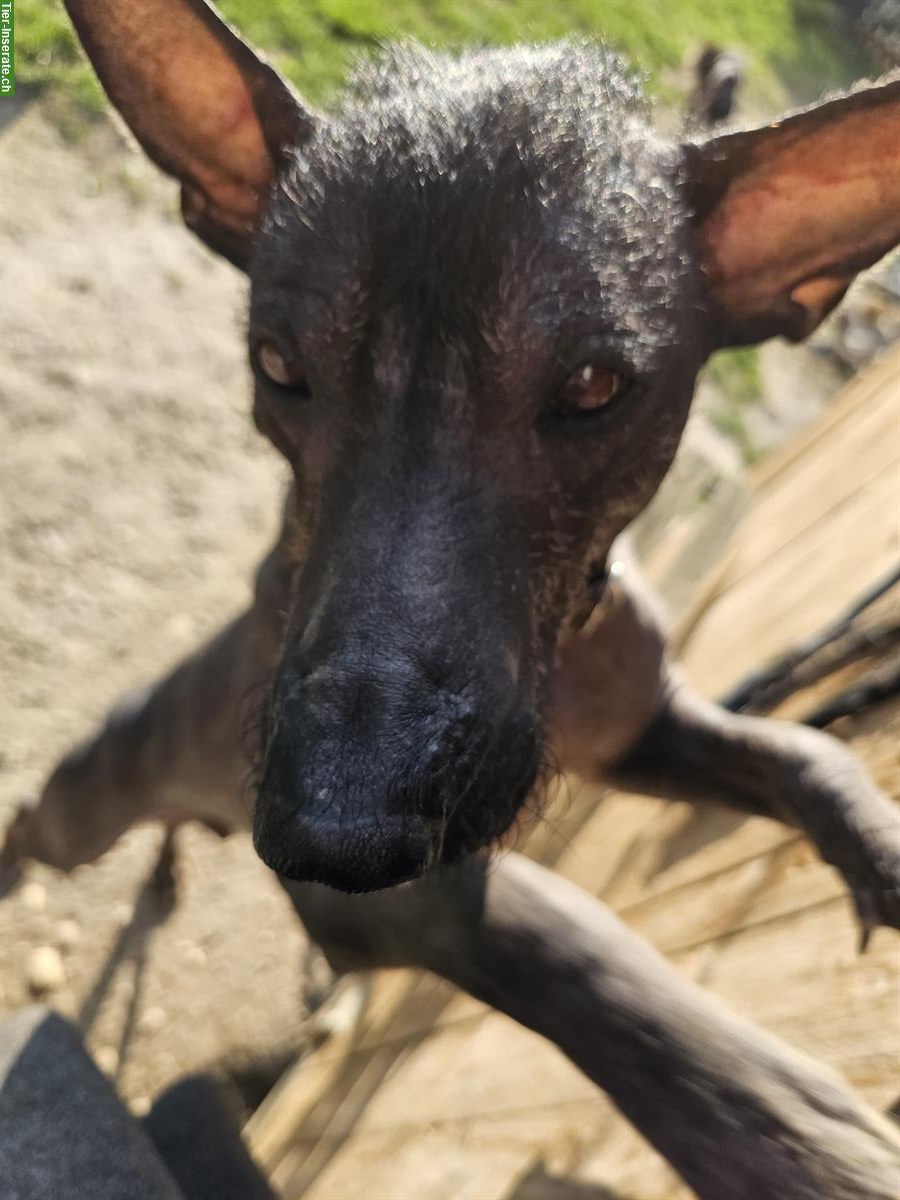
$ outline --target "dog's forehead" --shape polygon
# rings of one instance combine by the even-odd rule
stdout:
[[[645,112],[606,59],[581,46],[546,53],[517,51],[423,64],[421,54],[382,67],[363,100],[352,102],[297,154],[278,186],[263,233],[255,276],[268,292],[291,297],[306,324],[325,314],[332,329],[351,329],[366,302],[377,311],[407,309],[413,317],[429,306],[461,322],[473,311],[483,324],[552,326],[589,318],[647,343],[671,323],[673,280],[680,264],[677,168],[672,152],[652,135]]]

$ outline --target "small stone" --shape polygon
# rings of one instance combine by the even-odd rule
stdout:
[[[895,341],[900,334],[900,313],[895,309],[885,311],[879,315],[875,322],[875,327],[880,338],[884,341]]]
[[[145,1117],[149,1112],[151,1108],[151,1101],[149,1097],[145,1096],[139,1096],[132,1101],[130,1106],[132,1114],[139,1119]]]
[[[134,914],[134,909],[132,905],[128,903],[120,903],[115,906],[112,911],[112,918],[116,925],[123,928],[131,922]]]
[[[20,894],[21,901],[25,908],[32,913],[40,913],[45,910],[47,901],[46,889],[41,884],[34,882],[28,882],[22,888]]]
[[[95,1061],[99,1069],[106,1075],[111,1076],[115,1074],[119,1065],[119,1053],[114,1047],[108,1046],[101,1046],[95,1051],[94,1056]]]
[[[170,618],[167,624],[167,634],[176,642],[193,638],[196,625],[195,621],[188,613],[179,613]]]
[[[168,1017],[165,1011],[161,1008],[157,1006],[150,1006],[141,1015],[139,1022],[139,1028],[146,1033],[157,1033],[166,1025]]]
[[[314,1016],[313,1026],[316,1032],[327,1037],[334,1037],[348,1033],[359,1025],[370,990],[365,980],[349,984],[318,1012]]]
[[[66,918],[58,922],[55,928],[55,940],[60,950],[64,952],[70,951],[80,942],[82,935],[81,927],[74,919]]]
[[[65,982],[66,977],[64,965],[59,951],[53,946],[42,946],[34,949],[29,956],[27,966],[27,979],[29,988],[33,993],[42,994],[59,989]]]
[[[201,967],[206,966],[207,958],[205,951],[199,946],[195,944],[187,944],[184,949],[183,953],[184,961],[188,966]]]
[[[865,361],[877,348],[878,339],[876,334],[858,318],[853,323],[849,322],[844,334],[844,349],[854,361],[858,360]]]

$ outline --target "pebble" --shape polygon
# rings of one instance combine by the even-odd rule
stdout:
[[[175,642],[185,640],[193,637],[196,625],[194,620],[188,613],[181,613],[173,616],[167,623],[167,633]]]
[[[58,922],[55,928],[55,939],[58,946],[63,952],[70,951],[80,942],[82,934],[80,925],[74,920],[67,918]]]
[[[47,901],[46,889],[40,884],[36,882],[28,882],[22,888],[20,894],[21,901],[24,907],[33,913],[40,913],[45,910]]]
[[[103,1073],[109,1076],[114,1075],[118,1068],[119,1064],[119,1053],[114,1047],[108,1046],[102,1046],[97,1048],[93,1055],[97,1066]]]
[[[62,958],[58,950],[51,946],[41,946],[32,950],[27,961],[27,980],[30,991],[41,994],[57,990],[65,983],[66,975]]]
[[[151,1108],[151,1101],[149,1097],[145,1096],[140,1096],[131,1101],[130,1107],[132,1114],[139,1119],[145,1117],[149,1112]]]
[[[167,1023],[167,1014],[163,1009],[157,1006],[150,1006],[141,1015],[139,1022],[139,1027],[143,1032],[150,1033],[155,1033],[161,1030]]]
[[[207,960],[207,956],[204,950],[199,946],[195,944],[189,944],[184,947],[183,954],[184,962],[188,965],[196,967],[202,967],[206,965]]]
[[[115,906],[112,911],[112,918],[116,925],[123,928],[131,922],[134,914],[134,908],[132,904],[126,903],[120,903]]]
[[[345,990],[336,995],[332,1002],[327,1004],[314,1016],[313,1026],[317,1033],[330,1037],[335,1037],[349,1032],[359,1025],[370,991],[370,986],[366,980],[347,985]]]

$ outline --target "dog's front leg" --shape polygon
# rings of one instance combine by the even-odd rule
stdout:
[[[840,871],[852,891],[862,929],[863,947],[872,928],[881,925],[900,928],[900,808],[874,784],[853,753],[828,734],[786,721],[733,714],[682,686],[672,689],[661,710],[631,752],[603,774],[611,782],[637,791],[696,802],[711,801],[778,819],[805,832],[824,858]]]
[[[39,797],[22,805],[7,829],[0,858],[12,882],[22,860],[35,859],[66,872],[105,853],[133,823],[158,818],[173,828],[189,818],[199,820],[222,833],[250,825],[250,805],[244,793],[250,767],[243,727],[250,720],[278,656],[293,571],[290,497],[282,535],[257,572],[255,600],[251,607],[162,680],[118,702],[97,734],[69,752],[52,772]]]
[[[712,802],[777,819],[806,833],[823,857],[842,873],[853,894],[865,938],[879,924],[900,928],[900,809],[872,781],[851,750],[829,735],[798,724],[734,713],[696,694],[680,677],[666,655],[664,622],[632,556],[618,554],[618,570],[613,572],[603,601],[583,627],[560,646],[551,687],[551,726],[556,760],[581,776],[629,790],[696,803]]]
[[[887,1200],[895,1196],[900,1162],[900,1141],[890,1126],[838,1078],[726,1010],[679,974],[596,900],[536,864],[512,853],[495,866],[480,857],[403,887],[363,896],[349,896],[315,884],[285,884],[308,930],[337,968],[411,965],[428,968],[555,1042],[615,1103],[704,1200]]]

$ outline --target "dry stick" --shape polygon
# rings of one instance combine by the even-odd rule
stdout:
[[[892,661],[869,672],[854,683],[803,717],[804,723],[814,728],[824,729],[842,717],[854,716],[873,706],[894,698],[900,693],[900,662]]]
[[[363,896],[348,896],[317,885],[284,883],[303,921],[336,967],[415,966],[427,968],[551,1040],[610,1098],[704,1200],[895,1200],[900,1179],[900,1141],[889,1124],[837,1077],[725,1009],[681,975],[595,899],[531,861],[512,853],[493,866],[478,858],[401,888]]]
[[[900,567],[895,567],[862,594],[832,623],[796,646],[792,650],[761,670],[752,674],[733,688],[720,702],[723,707],[732,711],[767,711],[796,688],[791,679],[797,669],[828,646],[846,636],[860,615],[900,582]],[[771,690],[775,699],[770,703],[767,696]]]

